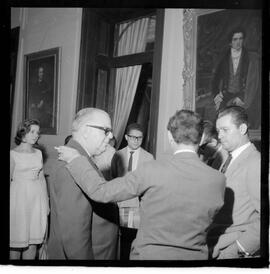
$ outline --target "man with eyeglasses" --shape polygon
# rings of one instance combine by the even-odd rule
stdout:
[[[114,178],[118,177],[122,177],[128,172],[133,171],[137,169],[137,167],[141,166],[145,163],[154,159],[153,155],[146,151],[141,146],[143,139],[143,131],[140,125],[136,123],[131,123],[133,124],[128,125],[126,131],[125,138],[127,142],[127,146],[120,150],[115,153],[112,159],[111,166],[111,177]],[[140,221],[139,210],[139,198],[135,196],[135,198],[124,201],[118,203],[119,210],[120,224],[120,260],[129,260],[129,256],[131,245],[136,236]]]
[[[116,203],[98,203],[93,201],[88,198],[79,186],[75,183],[74,178],[70,175],[63,162],[57,161],[54,166],[49,178],[50,201],[51,209],[50,232],[48,243],[48,253],[49,259],[59,259],[68,260],[72,259],[89,260],[112,260],[116,259],[118,238],[119,220],[118,208]],[[87,158],[88,162],[100,177],[103,178],[102,174],[96,166],[94,162],[93,157],[100,154],[105,150],[108,143],[112,136],[111,121],[109,116],[106,112],[99,109],[91,108],[86,108],[81,110],[77,113],[72,125],[72,137],[68,142],[67,146],[76,149]]]

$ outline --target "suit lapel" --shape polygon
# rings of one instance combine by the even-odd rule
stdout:
[[[144,148],[140,147],[139,155],[138,156],[137,167],[141,165],[144,161],[145,159],[144,158],[144,154],[143,149]]]
[[[122,158],[123,158],[125,173],[126,173],[128,168],[128,164],[127,151],[127,147],[125,147],[121,152]]]
[[[250,153],[256,150],[255,146],[252,144],[243,151],[240,154],[231,164],[228,168],[226,173],[224,173],[228,176],[240,167],[238,166],[241,165],[244,161],[244,159],[248,157]]]
[[[77,149],[81,155],[86,157],[88,160],[88,161],[92,166],[99,174],[102,178],[103,176],[103,175],[95,163],[92,157],[90,157],[83,147],[76,141],[72,139],[71,139],[67,146],[68,146],[72,148]]]

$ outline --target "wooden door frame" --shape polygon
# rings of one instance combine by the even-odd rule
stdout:
[[[110,90],[108,102],[108,111],[110,115],[112,105],[111,107],[113,97],[111,93],[115,82],[112,79],[116,68],[137,65],[145,63],[152,63],[153,67],[152,76],[152,82],[153,82],[151,94],[150,114],[149,125],[150,152],[156,156],[157,132],[159,112],[160,82],[163,35],[164,23],[164,9],[156,9],[156,18],[155,41],[154,51],[134,54],[128,56],[112,57],[113,45],[110,41],[110,47],[108,56],[97,55],[92,61],[93,67],[90,77],[93,77],[93,72],[96,68],[97,63],[101,68],[110,68],[110,73],[112,77],[110,77],[108,85]],[[77,95],[76,110],[82,107],[84,99],[83,98],[86,87],[86,83],[85,80],[88,63],[86,59],[87,48],[90,43],[87,24],[91,23],[94,19],[98,17],[98,14],[93,15],[93,19],[86,17],[89,12],[93,14],[93,9],[83,9],[82,29],[81,46],[79,66],[78,85]],[[94,96],[94,81],[92,81],[89,92]],[[110,22],[111,27],[118,22]]]

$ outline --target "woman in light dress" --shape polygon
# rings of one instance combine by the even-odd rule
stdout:
[[[47,225],[47,217],[49,213],[49,207],[46,183],[43,172],[43,163],[41,151],[33,147],[39,138],[40,130],[40,123],[36,120],[30,119],[24,121],[19,125],[15,139],[16,147],[10,151],[10,259],[35,259],[37,254],[37,248],[44,241],[44,237]]]

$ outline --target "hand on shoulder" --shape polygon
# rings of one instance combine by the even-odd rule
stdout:
[[[82,155],[75,149],[70,147],[64,146],[55,147],[55,148],[58,152],[58,159],[66,162],[69,163],[73,160]]]

